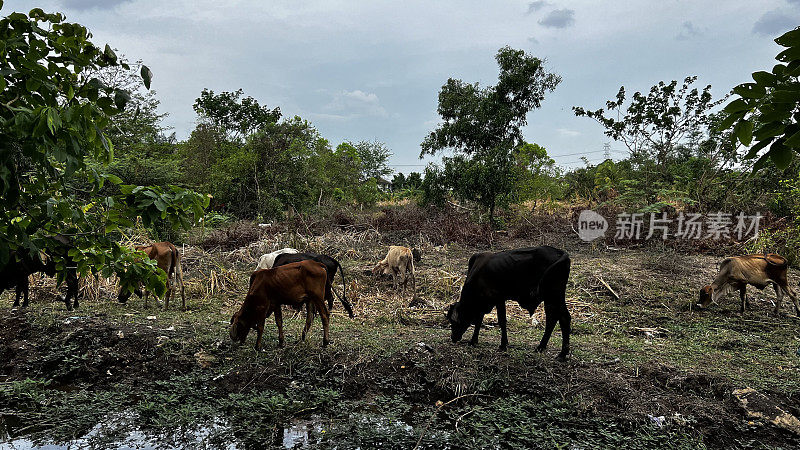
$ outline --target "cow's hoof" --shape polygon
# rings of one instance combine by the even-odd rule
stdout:
[[[505,346],[501,345],[498,349],[498,351],[503,352],[503,353],[507,352],[507,346]]]
[[[285,342],[281,341],[278,343],[278,347],[280,348],[284,348],[285,346]]]
[[[541,346],[537,346],[535,349],[535,352],[539,353],[543,353],[545,351],[546,347]]]
[[[561,362],[566,362],[568,358],[567,359],[567,355],[563,355],[559,354],[555,359],[556,361]]]
[[[327,340],[323,340],[323,348],[328,347],[331,343],[333,341]]]

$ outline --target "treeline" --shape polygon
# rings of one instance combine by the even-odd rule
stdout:
[[[205,89],[193,105],[197,115],[197,126],[185,141],[177,141],[173,135],[168,136],[161,123],[164,115],[157,113],[158,101],[154,95],[137,96],[138,110],[131,109],[117,117],[110,136],[115,145],[116,157],[109,170],[128,182],[141,185],[163,185],[177,184],[212,195],[210,210],[233,217],[253,220],[276,220],[289,211],[303,212],[314,206],[336,204],[371,204],[386,196],[380,183],[393,172],[387,165],[391,153],[385,144],[377,141],[344,142],[334,146],[307,121],[299,117],[283,118],[279,108],[271,109],[244,95],[242,91],[216,93]],[[420,186],[419,175],[401,181],[411,187]]]
[[[498,226],[494,211],[523,203],[534,209],[545,202],[566,202],[594,207],[611,206],[634,212],[654,212],[666,209],[706,212],[715,211],[771,213],[775,217],[797,217],[800,162],[793,156],[787,167],[778,167],[769,158],[757,172],[746,148],[735,141],[737,131],[719,126],[728,115],[715,111],[728,97],[713,99],[710,86],[694,87],[695,77],[654,85],[649,92],[627,95],[624,86],[602,109],[574,108],[575,115],[594,119],[606,129],[606,136],[626,146],[626,157],[567,170],[558,166],[544,147],[524,141],[521,130],[530,111],[539,107],[546,94],[556,88],[561,78],[545,70],[540,59],[506,47],[496,54],[501,70],[496,86],[481,87],[450,78],[439,94],[442,123],[421,142],[422,156],[448,151],[440,164],[430,164],[423,173],[394,174],[387,164],[392,152],[382,142],[344,142],[334,146],[307,121],[299,117],[283,118],[280,109],[264,106],[241,91],[218,93],[205,89],[196,100],[197,125],[187,140],[179,142],[162,127],[155,94],[133,95],[138,106],[116,116],[110,135],[117,153],[110,170],[128,183],[143,185],[179,185],[212,195],[211,210],[236,218],[270,221],[320,206],[341,205],[373,205],[379,201],[410,197],[422,204],[458,203],[476,212],[476,220],[487,220]],[[117,73],[108,79],[120,80],[126,78]]]

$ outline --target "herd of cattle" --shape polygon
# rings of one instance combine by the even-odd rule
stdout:
[[[466,278],[458,302],[450,305],[447,314],[453,342],[459,341],[470,326],[475,326],[470,344],[475,345],[485,315],[496,309],[501,333],[500,350],[506,350],[508,343],[507,330],[506,301],[513,300],[531,314],[544,302],[545,326],[544,334],[536,350],[544,351],[556,324],[561,325],[562,345],[558,358],[563,360],[568,354],[572,319],[565,298],[571,263],[569,255],[563,250],[548,246],[542,246],[498,252],[475,253],[469,260]],[[352,306],[346,298],[344,269],[337,260],[325,254],[303,253],[291,248],[285,248],[262,256],[250,278],[248,292],[241,306],[231,319],[229,333],[233,341],[244,342],[250,330],[255,329],[257,333],[255,348],[260,349],[266,318],[273,314],[279,333],[279,345],[284,346],[284,337],[281,305],[287,305],[298,310],[306,306],[306,322],[302,334],[304,341],[317,312],[322,320],[324,347],[329,343],[329,311],[334,305],[334,293],[350,317],[354,316]],[[788,260],[779,255],[771,253],[730,257],[723,260],[715,280],[700,290],[698,308],[705,308],[728,292],[738,289],[741,300],[741,312],[747,308],[746,286],[753,285],[760,289],[773,285],[777,296],[775,314],[779,311],[784,294],[793,301],[796,313],[800,315],[797,295],[787,281]],[[15,307],[28,305],[29,276],[39,271],[50,276],[56,275],[56,265],[51,256],[41,252],[35,258],[26,253],[12,253],[10,260],[0,271],[0,293],[6,289],[16,288]],[[134,247],[154,261],[167,275],[167,289],[164,302],[165,309],[179,286],[184,309],[185,301],[180,252],[169,241]],[[400,246],[391,246],[385,258],[372,269],[372,274],[391,274],[395,290],[402,284],[404,292],[410,279],[415,297],[414,261],[420,262],[421,255],[418,250]],[[56,242],[62,244],[58,254],[66,263],[64,277],[67,287],[67,296],[59,296],[69,310],[78,306],[78,281],[75,267],[70,267],[67,251],[69,243],[67,238],[56,236]],[[343,287],[341,297],[332,287],[337,272],[341,274]],[[131,292],[120,290],[118,301],[125,304]],[[137,288],[134,292],[140,297],[144,296],[146,307],[148,293]]]

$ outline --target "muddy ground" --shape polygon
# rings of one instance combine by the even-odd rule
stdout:
[[[544,355],[532,351],[543,333],[541,310],[532,319],[515,305],[510,309],[509,352],[498,352],[499,333],[492,315],[477,347],[451,343],[443,315],[445,307],[457,297],[470,254],[483,249],[457,245],[435,246],[423,236],[388,236],[366,231],[306,237],[285,234],[268,236],[258,243],[229,252],[184,248],[188,310],[145,308],[137,298],[124,305],[115,304],[113,280],[89,281],[80,310],[69,312],[52,300],[52,281],[36,279],[39,288],[28,310],[12,310],[8,292],[0,300],[0,446],[24,448],[40,444],[92,447],[367,448],[604,448],[798,448],[800,439],[800,322],[786,303],[778,316],[771,314],[775,293],[751,290],[751,310],[740,316],[734,295],[703,312],[688,308],[699,288],[713,277],[719,256],[683,255],[667,248],[615,250],[583,244],[569,236],[543,237],[534,242],[497,237],[495,250],[546,243],[569,249],[574,263],[567,295],[573,318],[573,353],[565,364],[554,360],[561,342],[558,330]],[[347,274],[346,287],[357,316],[351,320],[335,306],[330,348],[321,348],[321,326],[317,320],[307,343],[298,342],[303,317],[287,318],[287,348],[277,348],[277,330],[268,319],[265,350],[253,351],[254,335],[245,346],[233,346],[225,326],[243,298],[249,272],[260,252],[288,245],[332,254],[341,260]],[[372,278],[364,272],[380,259],[387,245],[406,242],[424,248],[423,261],[417,265],[418,302],[392,291],[390,280]],[[792,284],[800,278],[793,270]]]

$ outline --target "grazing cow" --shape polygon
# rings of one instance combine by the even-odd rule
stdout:
[[[484,315],[496,307],[501,333],[500,351],[505,351],[508,346],[506,309],[505,302],[510,299],[516,301],[532,315],[540,303],[544,303],[546,319],[545,332],[536,351],[544,351],[557,321],[562,331],[562,347],[557,359],[564,360],[569,352],[569,337],[571,330],[571,317],[565,301],[565,293],[570,270],[571,261],[567,252],[548,246],[542,246],[495,253],[488,252],[475,254],[470,258],[467,278],[462,289],[459,302],[450,305],[447,315],[451,328],[453,342],[458,342],[471,324],[475,326],[470,345],[476,345]]]
[[[186,309],[185,298],[185,291],[182,277],[181,258],[180,254],[176,247],[170,242],[160,242],[145,246],[136,246],[135,250],[144,252],[152,260],[156,261],[157,266],[167,274],[166,292],[165,297],[164,309],[168,309],[170,297],[174,295],[174,289],[171,281],[174,275],[175,279],[175,283],[180,285],[180,292],[182,300],[182,308]],[[129,291],[121,289],[117,299],[121,303],[126,303],[131,294]],[[147,302],[149,291],[145,290],[144,294],[145,308],[147,308]],[[134,291],[138,297],[142,297],[142,292],[138,286]]]
[[[29,275],[40,272],[52,277],[57,273],[55,261],[45,253],[40,251],[36,257],[32,257],[28,252],[11,251],[9,262],[0,270],[0,292],[6,289],[16,288],[16,295],[13,307],[20,307],[20,296],[24,297],[21,307],[27,307],[29,303]],[[70,311],[78,306],[78,280],[76,268],[67,254],[68,250],[71,246],[71,241],[68,237],[61,235],[50,236],[56,245],[54,252],[63,258],[63,262],[65,266],[65,279],[67,286],[67,296],[59,295],[59,299],[65,303],[66,308]]]
[[[343,285],[343,291],[342,295],[339,299],[351,319],[354,317],[351,304],[347,301],[346,297],[345,278],[343,269],[337,260],[327,255],[312,253],[285,253],[280,255],[275,259],[273,267],[278,267],[287,264],[307,260],[317,261],[326,267],[327,277],[326,281],[325,294],[329,309],[333,309],[333,292],[332,285],[338,268],[341,274]]]
[[[27,307],[29,302],[29,275],[40,272],[52,277],[56,272],[55,262],[42,252],[36,257],[32,257],[26,252],[20,252],[12,251],[8,262],[0,271],[0,292],[6,289],[16,288],[16,295],[13,307],[20,307],[20,296],[23,297],[22,307]]]
[[[698,308],[705,308],[728,292],[734,290],[738,290],[741,298],[741,313],[744,313],[747,305],[746,288],[748,284],[762,290],[769,285],[773,285],[777,296],[777,300],[774,312],[778,314],[784,294],[788,295],[794,304],[796,314],[800,314],[797,294],[789,287],[787,278],[788,260],[777,254],[772,253],[768,254],[755,254],[726,258],[720,264],[719,272],[712,284],[704,286],[700,291]]]
[[[279,255],[288,253],[293,254],[299,253],[299,251],[295,249],[291,248],[284,248],[261,256],[255,270],[268,269],[273,268],[275,260]]]
[[[275,321],[279,331],[279,346],[284,347],[284,337],[281,305],[288,305],[298,310],[305,304],[307,309],[306,323],[302,333],[302,339],[304,341],[313,319],[311,312],[314,307],[319,311],[323,326],[323,346],[329,345],[329,313],[325,303],[325,287],[327,275],[325,266],[313,260],[305,260],[270,269],[264,269],[253,272],[250,278],[250,288],[241,308],[231,317],[230,338],[243,344],[251,328],[257,330],[256,350],[260,349],[265,320],[270,314],[275,313]]]
[[[404,293],[410,276],[414,297],[416,297],[416,292],[414,272],[414,264],[415,254],[413,250],[407,247],[401,246],[390,246],[387,256],[372,269],[373,274],[388,273],[392,275],[394,289],[398,289],[398,275],[402,275],[403,280],[402,283]]]

